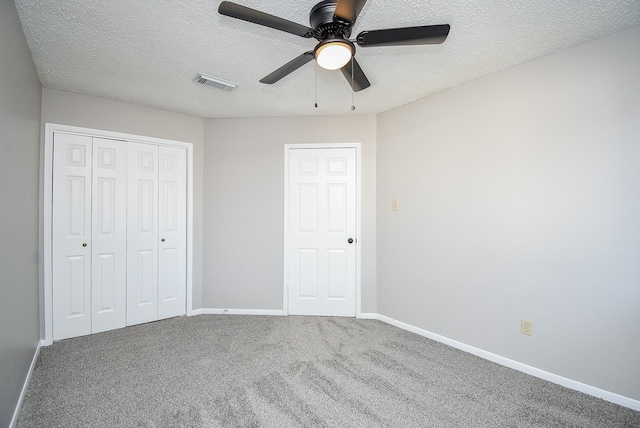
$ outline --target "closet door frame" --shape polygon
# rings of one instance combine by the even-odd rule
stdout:
[[[41,312],[44,316],[42,345],[47,346],[53,344],[53,269],[52,251],[53,179],[53,141],[54,133],[63,133],[123,141],[134,143],[149,143],[157,145],[182,148],[186,150],[187,160],[187,198],[186,227],[187,231],[186,240],[186,316],[193,315],[192,295],[193,261],[193,144],[184,142],[110,131],[50,123],[45,123],[44,146],[42,165],[43,182],[42,195],[42,248],[41,305]]]

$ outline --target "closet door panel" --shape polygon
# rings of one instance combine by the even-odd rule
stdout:
[[[159,239],[158,222],[158,146],[139,143],[128,143],[128,163],[127,234],[127,326],[157,320],[158,316],[158,243]]]
[[[92,332],[95,333],[124,327],[126,323],[127,239],[126,217],[127,203],[127,147],[126,142],[94,138],[93,143],[92,217]]]
[[[53,262],[52,300],[53,314],[53,336],[54,340],[91,334],[91,175],[92,137],[63,134],[56,133],[54,137],[53,176],[53,212],[52,216],[53,248],[52,254]]]
[[[162,319],[185,314],[186,310],[186,190],[186,150],[172,147],[160,146],[159,151],[159,224],[160,237],[159,248],[158,305],[158,318]]]

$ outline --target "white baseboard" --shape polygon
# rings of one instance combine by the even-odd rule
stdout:
[[[489,352],[454,340],[428,331],[383,315],[377,314],[376,319],[402,329],[445,344],[496,363],[525,373],[551,382],[628,408],[633,410],[640,411],[640,401],[598,388],[545,371]]]
[[[228,309],[206,308],[192,310],[190,316],[200,315],[204,314],[215,315],[254,315],[277,316],[281,316],[285,315],[283,310],[250,309]]]
[[[379,319],[379,315],[376,313],[361,313],[355,318],[362,319]]]
[[[34,369],[37,362],[40,350],[42,346],[45,346],[45,340],[39,341],[37,346],[21,391],[10,423],[8,428],[13,428],[18,418],[19,414],[23,401],[25,395]]]

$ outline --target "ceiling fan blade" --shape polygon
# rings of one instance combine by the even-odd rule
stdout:
[[[354,56],[351,61],[341,68],[343,74],[355,92],[358,92],[369,87],[371,85],[365,74],[355,58]]]
[[[309,27],[281,18],[250,8],[227,1],[222,1],[219,6],[218,11],[220,14],[250,22],[279,30],[307,38],[313,37],[314,30]]]
[[[269,84],[273,84],[312,60],[314,59],[314,54],[310,51],[304,53],[287,63],[270,74],[266,76],[259,81],[262,83]]]
[[[351,23],[355,22],[360,12],[364,6],[367,0],[339,0],[334,13],[334,17],[344,21],[351,22]]]
[[[357,44],[362,47],[377,46],[425,45],[428,44],[439,44],[444,42],[448,35],[450,30],[450,25],[446,24],[442,25],[438,25],[398,28],[381,30],[363,31],[357,37]]]

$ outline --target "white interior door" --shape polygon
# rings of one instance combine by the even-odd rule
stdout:
[[[158,300],[158,320],[185,314],[186,309],[186,192],[187,188],[186,177],[186,150],[178,148],[161,146],[159,152],[159,232],[160,236],[159,249]]]
[[[127,146],[125,142],[98,138],[93,138],[92,203],[91,294],[92,306],[92,334],[126,326],[126,275],[127,263],[126,256],[127,230],[126,226],[127,194]]]
[[[53,269],[52,273],[53,321],[53,339],[57,340],[91,333],[91,199],[92,137],[63,134],[55,134],[53,149],[53,209],[52,222],[53,242],[52,251]]]
[[[356,167],[356,148],[351,148],[289,149],[288,218],[288,295],[289,314],[310,315],[355,316],[356,310]]]
[[[127,325],[133,325],[157,320],[158,312],[157,286],[158,282],[158,245],[159,241],[158,224],[158,146],[149,144],[135,143],[128,143],[128,166],[127,241]]]

